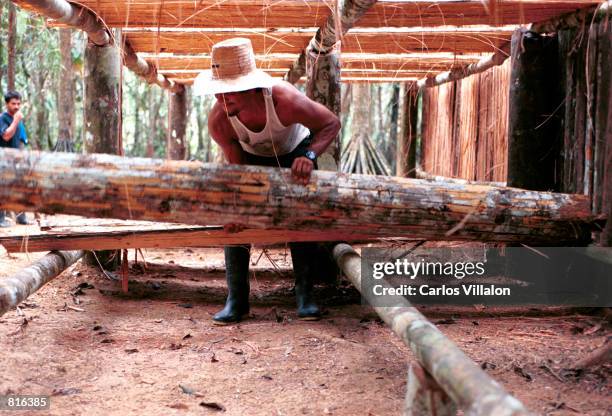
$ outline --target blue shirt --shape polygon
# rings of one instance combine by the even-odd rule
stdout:
[[[0,115],[0,148],[3,147],[14,148],[18,149],[20,140],[25,145],[29,144],[23,121],[20,121],[15,132],[15,133],[11,139],[7,141],[3,138],[5,131],[9,128],[13,121],[13,117],[7,112],[5,112]]]

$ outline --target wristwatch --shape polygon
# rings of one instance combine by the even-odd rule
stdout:
[[[315,152],[311,150],[307,150],[304,154],[303,156],[307,158],[313,162],[315,162],[317,157],[316,153]]]

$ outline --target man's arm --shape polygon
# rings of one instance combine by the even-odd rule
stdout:
[[[23,114],[19,111],[13,116],[13,120],[9,127],[5,129],[2,135],[3,140],[8,141],[12,139],[15,134],[18,127],[19,123],[23,118]]]
[[[335,139],[341,127],[341,123],[337,116],[324,106],[310,99],[301,93],[291,84],[283,82],[276,85],[273,89],[273,94],[276,104],[277,114],[281,123],[286,126],[296,123],[302,124],[311,131],[313,138],[308,150],[313,151],[320,156]],[[314,163],[305,157],[298,157],[293,161],[292,170],[293,176],[296,181],[305,185],[309,182],[311,173],[314,168]]]
[[[278,83],[274,88],[273,93],[277,106],[277,114],[282,124],[286,126],[296,123],[300,123],[309,129],[313,135],[313,140],[309,148],[318,155],[322,154],[333,141],[337,135],[341,127],[341,123],[337,116],[324,106],[310,99],[300,92],[292,85],[286,82]]]
[[[210,135],[221,148],[228,162],[232,164],[246,164],[246,159],[245,154],[237,139],[236,134],[232,126],[227,117],[226,113],[218,102],[214,104],[208,118],[208,126]],[[225,232],[230,233],[237,233],[245,229],[245,225],[240,223],[229,223],[223,225]]]
[[[235,132],[227,117],[227,115],[219,103],[215,103],[208,117],[208,126],[210,135],[220,147],[229,163],[236,164],[245,164],[246,160],[244,151],[238,142]]]

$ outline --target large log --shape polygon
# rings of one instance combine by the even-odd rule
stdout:
[[[529,414],[520,401],[512,396],[468,357],[449,339],[441,332],[406,299],[402,298],[392,307],[372,307],[376,312],[413,352],[420,365],[429,373],[458,407],[464,410],[466,415],[512,415],[516,416]],[[347,244],[339,244],[334,249],[334,256],[340,268],[357,289],[361,291],[362,285],[362,258]],[[371,304],[375,304],[372,293],[367,291],[361,294]],[[379,280],[381,286],[388,288],[393,287],[384,280]]]
[[[66,252],[51,252],[38,261],[10,277],[6,278],[0,278],[0,316],[16,306],[51,280],[59,275],[67,268],[73,264],[83,256],[84,251],[70,251]]]
[[[226,165],[138,158],[125,158],[109,155],[84,155],[38,152],[21,152],[7,148],[0,159],[0,209],[72,214],[84,216],[161,221],[205,225],[243,223],[247,228],[321,231],[366,234],[373,237],[402,236],[429,239],[439,239],[520,242],[527,244],[561,245],[589,241],[593,222],[587,196],[528,191],[513,188],[478,185],[437,183],[414,179],[346,174],[320,171],[314,172],[311,183],[306,187],[292,183],[290,170],[253,166]]]

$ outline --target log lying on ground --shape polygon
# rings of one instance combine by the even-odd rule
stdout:
[[[464,410],[466,415],[528,415],[529,413],[519,401],[509,394],[485,372],[462,352],[457,346],[442,333],[405,299],[401,298],[394,307],[373,307],[377,313],[414,353],[421,366],[429,373],[458,407]],[[334,249],[333,255],[340,268],[357,289],[361,291],[362,268],[360,256],[347,244],[338,244]],[[375,304],[371,293],[361,293],[370,304]],[[383,287],[388,288],[393,287],[384,280],[378,280]]]
[[[0,278],[0,316],[16,306],[51,280],[60,274],[84,255],[84,251],[62,251],[58,252],[51,252],[38,261],[10,277],[6,278]]]
[[[138,158],[125,158],[108,155],[82,155],[63,153],[26,152],[6,148],[0,161],[0,209],[70,214],[93,217],[161,221],[203,225],[244,224],[246,228],[354,233],[376,237],[390,236],[429,239],[517,242],[536,245],[563,245],[588,242],[593,223],[587,196],[528,191],[512,188],[462,184],[435,183],[416,179],[344,174],[320,171],[314,173],[310,184],[306,187],[292,183],[290,170],[253,166],[226,165]]]

